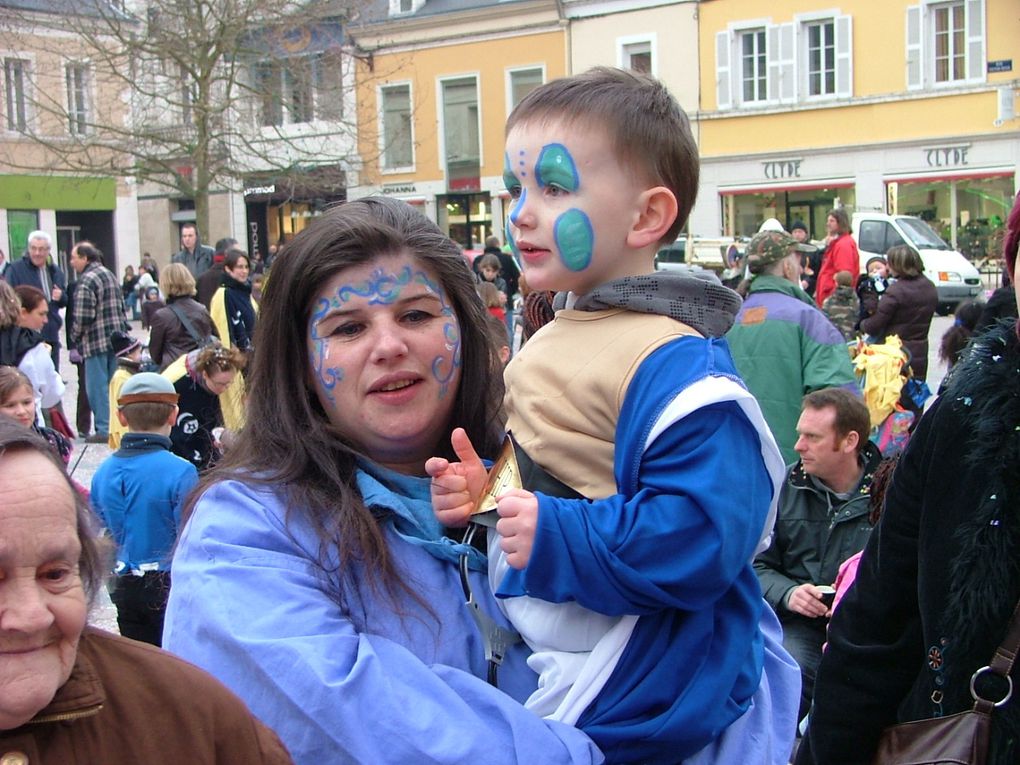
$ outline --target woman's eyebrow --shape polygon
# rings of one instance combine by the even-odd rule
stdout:
[[[368,305],[351,305],[345,304],[333,306],[316,319],[313,323],[317,324],[327,319],[343,316],[355,315],[365,311],[367,307],[381,304],[378,302],[369,301]],[[442,304],[441,298],[429,289],[420,293],[399,298],[385,305],[401,307],[422,301],[427,301]]]

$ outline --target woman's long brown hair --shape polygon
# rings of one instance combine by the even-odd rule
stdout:
[[[299,515],[315,531],[319,542],[318,564],[327,575],[336,575],[342,584],[353,578],[364,579],[373,590],[391,596],[401,591],[421,601],[398,575],[377,518],[364,504],[355,484],[356,460],[361,455],[333,429],[312,388],[307,335],[308,324],[316,294],[338,271],[385,255],[406,251],[435,274],[449,298],[459,322],[462,342],[462,372],[450,425],[464,427],[482,456],[493,456],[501,443],[502,366],[485,329],[485,310],[476,292],[472,274],[459,249],[437,226],[407,204],[386,198],[366,198],[336,206],[314,221],[283,248],[273,263],[254,337],[245,425],[221,462],[203,478],[190,497],[186,513],[190,515],[198,498],[212,484],[227,479],[275,487],[284,496],[289,522]],[[455,459],[448,437],[442,440],[440,455]],[[333,595],[343,601],[342,591]]]

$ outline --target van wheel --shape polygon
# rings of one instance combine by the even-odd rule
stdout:
[[[954,304],[948,303],[939,303],[936,308],[936,313],[940,316],[947,316],[953,313],[955,307]]]

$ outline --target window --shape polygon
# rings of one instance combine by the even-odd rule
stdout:
[[[443,134],[446,164],[447,182],[450,189],[466,189],[477,190],[480,186],[480,137],[477,83],[474,76],[442,81]]]
[[[835,94],[835,62],[836,54],[835,47],[834,22],[830,20],[819,23],[812,23],[805,25],[805,29],[807,40],[807,58],[808,96],[831,95]]]
[[[417,11],[425,4],[425,0],[389,0],[389,15],[393,16],[413,13]]]
[[[295,59],[283,71],[284,92],[287,98],[287,107],[288,121],[292,123],[306,123],[314,120],[314,105],[313,82],[315,63],[314,59]]]
[[[920,4],[906,7],[907,88],[916,90],[931,87],[945,87],[984,82],[986,77],[985,66],[986,53],[985,10],[986,0],[958,0],[954,2],[938,2],[934,0],[923,0]]]
[[[181,124],[186,125],[193,125],[193,118],[192,105],[194,100],[192,90],[192,82],[190,77],[183,65],[179,65],[179,71],[181,110]]]
[[[622,49],[622,66],[637,72],[648,74],[652,74],[652,56],[651,43],[648,41],[625,44]]]
[[[270,63],[262,62],[254,65],[253,72],[253,85],[260,102],[260,126],[277,126],[283,124],[282,79],[282,74],[279,68]]]
[[[508,112],[512,110],[526,95],[544,82],[544,70],[540,67],[512,70],[508,73],[509,77],[509,97]]]
[[[645,33],[647,34],[625,36],[616,38],[617,58],[616,65],[620,68],[642,73],[656,75],[657,59],[654,33]]]
[[[742,33],[740,37],[740,49],[742,98],[743,102],[763,101],[767,99],[767,90],[766,49],[765,45],[766,35],[765,30],[755,30]]]
[[[317,119],[338,120],[343,116],[342,80],[339,56],[324,53],[312,56],[298,57],[282,62],[259,62],[252,66],[252,85],[259,104],[259,123],[264,127],[313,122]]]
[[[28,61],[14,58],[6,58],[5,63],[5,82],[7,121],[7,129],[13,131],[24,132],[27,128],[28,111],[27,106],[27,93]]]
[[[70,63],[65,66],[65,76],[67,95],[68,128],[71,135],[83,135],[87,134],[88,118],[88,66],[80,63]]]
[[[721,110],[737,108],[746,105],[753,107],[770,107],[819,100],[850,99],[853,94],[852,71],[852,20],[850,16],[828,12],[798,13],[792,22],[773,24],[763,20],[751,19],[729,25],[727,30],[716,33],[717,107]]]
[[[934,8],[932,12],[934,31],[934,78],[936,82],[945,82],[965,79],[964,7],[962,2],[953,5]]]
[[[410,167],[414,165],[410,84],[384,86],[381,90],[382,118],[382,167],[389,170]]]
[[[883,221],[862,221],[858,235],[859,249],[865,252],[884,254],[892,247],[905,244],[904,240],[896,231],[890,223]]]

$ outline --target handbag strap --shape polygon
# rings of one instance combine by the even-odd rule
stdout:
[[[989,664],[979,669],[972,675],[970,683],[970,692],[975,701],[974,710],[988,712],[993,708],[1002,706],[1008,702],[1012,696],[1013,690],[1013,684],[1010,674],[1020,649],[1020,602],[1018,602],[1011,617],[1006,636],[996,650]],[[985,672],[990,672],[1003,678],[1007,681],[1007,691],[1003,698],[994,702],[979,696],[976,691],[975,684],[978,677]]]
[[[176,315],[187,332],[200,348],[203,344],[203,340],[183,311],[179,306],[171,304],[169,307]]]

